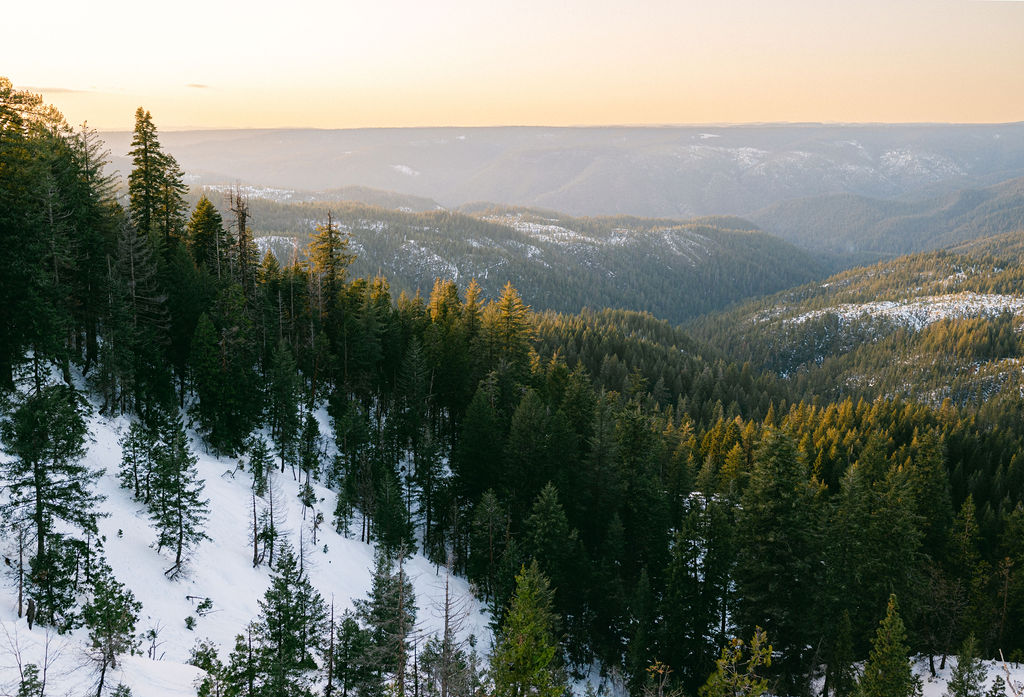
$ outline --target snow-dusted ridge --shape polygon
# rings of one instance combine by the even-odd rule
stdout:
[[[158,629],[157,661],[142,655],[122,658],[107,684],[126,683],[138,697],[182,697],[195,695],[194,681],[201,671],[185,663],[196,639],[209,639],[218,644],[225,660],[237,634],[259,614],[258,602],[270,582],[266,565],[253,569],[248,535],[251,476],[232,459],[209,456],[197,441],[192,442],[210,506],[210,517],[205,529],[211,539],[198,545],[184,577],[172,582],[163,575],[171,562],[151,546],[156,536],[142,505],[132,500],[116,481],[122,452],[117,442],[130,423],[126,417],[110,419],[94,415],[89,420],[90,443],[85,461],[91,468],[105,470],[97,489],[106,499],[99,508],[109,516],[99,520],[100,533],[105,537],[105,554],[117,578],[130,588],[143,607],[136,630]],[[291,472],[275,474],[283,500],[274,502],[286,512],[286,537],[297,550],[301,527],[306,545],[305,564],[313,583],[329,605],[333,597],[337,615],[370,590],[373,546],[336,534],[331,523],[336,494],[316,485],[317,506],[325,518],[315,548],[310,544],[309,521],[304,519]],[[15,653],[19,651],[21,664],[42,664],[47,630],[37,625],[30,631],[24,619],[17,619],[17,597],[10,578],[4,576],[0,593],[0,695],[15,694],[19,678]],[[83,628],[64,636],[52,636],[50,651],[58,654],[47,675],[47,695],[82,694],[95,679],[83,654],[87,633]],[[428,634],[439,630],[442,622],[435,608],[443,593],[445,572],[417,554],[407,566],[415,585],[418,627]],[[467,599],[472,612],[466,622],[466,634],[476,635],[478,647],[486,652],[490,645],[489,618],[463,578],[452,578],[454,594]],[[211,599],[214,611],[201,617],[196,612],[197,597]],[[1,540],[2,554],[9,556],[12,540]],[[191,616],[197,620],[194,632],[185,627],[185,618]],[[322,432],[329,433],[324,413],[320,413]]]
[[[842,323],[874,318],[885,319],[918,331],[927,325],[940,320],[974,317],[992,317],[1005,312],[1018,313],[1024,312],[1024,297],[1002,294],[985,294],[970,292],[961,292],[952,294],[933,295],[893,301],[889,300],[860,303],[848,303],[804,313],[783,321],[788,324],[800,324],[825,315],[837,315]]]

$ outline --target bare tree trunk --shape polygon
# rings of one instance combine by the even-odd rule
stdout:
[[[107,661],[105,656],[102,661],[100,675],[96,695],[96,697],[101,697],[104,685],[105,679],[105,675],[107,667]]]
[[[24,577],[24,555],[25,533],[23,526],[19,524],[18,529],[18,546],[19,550],[18,573],[18,618],[21,618],[23,614],[23,599]]]
[[[330,616],[330,628],[327,664],[327,684],[324,691],[324,697],[330,697],[333,693],[333,672],[334,650],[335,625],[334,614],[334,598],[332,593],[331,611]]]
[[[259,539],[258,522],[255,491],[252,491],[252,516],[253,558],[253,567],[255,568],[259,565],[258,544]]]

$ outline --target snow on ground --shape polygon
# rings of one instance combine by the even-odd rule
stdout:
[[[684,258],[691,267],[696,267],[700,261],[708,256],[711,242],[706,236],[676,228],[668,228],[661,232],[662,240],[665,246],[678,256]]]
[[[130,422],[124,417],[111,420],[94,416],[90,420],[90,446],[85,461],[94,468],[106,470],[97,487],[106,500],[100,507],[109,516],[98,521],[101,534],[106,537],[106,556],[117,578],[129,587],[143,606],[136,629],[140,634],[152,630],[157,632],[155,661],[145,656],[150,642],[143,642],[140,656],[125,657],[109,680],[112,686],[121,680],[143,697],[178,697],[196,694],[192,683],[200,671],[184,664],[196,639],[210,639],[219,644],[222,658],[226,659],[236,636],[259,612],[258,602],[270,582],[266,565],[254,569],[248,533],[252,506],[250,494],[251,478],[233,459],[210,456],[194,441],[199,473],[206,483],[205,495],[210,501],[210,516],[205,529],[210,538],[194,550],[186,577],[172,581],[163,576],[172,561],[152,547],[155,535],[142,504],[132,500],[116,481],[122,452],[118,442]],[[336,615],[353,606],[353,600],[365,597],[370,589],[374,552],[371,546],[335,533],[332,523],[336,495],[326,488],[316,486],[317,507],[325,517],[315,548],[311,543],[308,510],[305,522],[298,498],[298,484],[289,472],[274,474],[282,498],[274,507],[283,505],[287,538],[297,551],[301,532],[306,548],[306,565],[313,583],[329,605],[334,598]],[[0,587],[0,695],[14,694],[18,680],[16,653],[21,652],[21,662],[42,664],[47,631],[37,625],[30,632],[24,619],[17,619],[17,595],[10,578],[4,578]],[[66,636],[51,636],[51,655],[58,654],[49,672],[48,695],[80,694],[94,678],[85,656],[86,630],[80,629]],[[444,572],[418,554],[407,566],[415,585],[420,629],[425,633],[437,632],[442,624],[436,608],[444,592]],[[453,593],[468,600],[471,613],[466,622],[466,633],[475,635],[479,649],[490,649],[489,620],[464,579],[452,578]],[[199,617],[195,606],[205,597],[213,601],[212,613]],[[185,619],[195,617],[195,631],[187,629]]]
[[[268,251],[274,252],[276,250],[290,249],[292,253],[298,255],[298,250],[299,242],[297,238],[289,236],[273,235],[266,235],[255,237],[253,241],[256,245],[261,257]],[[287,264],[290,260],[290,257],[284,260]]]
[[[562,245],[576,245],[580,244],[598,246],[602,244],[600,240],[559,225],[547,223],[540,223],[523,219],[521,212],[513,215],[509,214],[504,215],[484,216],[484,220],[508,226],[539,241]]]
[[[922,680],[922,697],[944,697],[948,683],[958,659],[954,656],[947,657],[945,669],[940,669],[940,656],[935,656],[936,677],[930,675],[928,657],[918,656],[914,661],[913,667],[914,673]],[[984,661],[987,672],[987,679],[984,685],[986,691],[998,675],[1007,681],[1007,674],[1004,670],[1003,663],[999,661]],[[1020,664],[1008,663],[1009,677],[1016,685],[1024,684],[1024,665]],[[817,695],[822,687],[820,678],[816,683],[812,692]],[[1010,693],[1008,689],[1006,693],[1009,697]]]
[[[943,697],[946,691],[948,681],[957,662],[956,657],[947,657],[945,670],[939,668],[940,662],[939,658],[935,657],[936,675],[933,679],[930,674],[927,658],[918,657],[914,664],[915,673],[921,677],[923,686],[923,697]],[[1003,663],[996,661],[986,661],[987,677],[985,687],[986,691],[998,675],[1007,681],[1007,674],[1004,670]],[[1009,663],[1008,666],[1010,679],[1017,684],[1024,683],[1024,665]]]
[[[237,191],[248,198],[255,199],[264,199],[279,202],[285,202],[293,200],[296,194],[295,190],[278,188],[258,186],[230,184],[211,184],[204,187],[209,191],[219,193],[226,195]]]
[[[809,312],[787,319],[786,323],[798,324],[828,314],[838,315],[841,321],[847,322],[867,318],[884,318],[916,330],[941,319],[993,316],[1006,312],[1021,313],[1024,309],[1024,297],[999,294],[982,294],[970,292],[934,295],[896,301],[880,301],[845,304]]]
[[[404,243],[395,254],[393,261],[399,268],[404,264],[409,264],[420,270],[427,270],[436,277],[445,278],[450,278],[457,281],[459,277],[459,270],[457,265],[425,247],[411,240]]]

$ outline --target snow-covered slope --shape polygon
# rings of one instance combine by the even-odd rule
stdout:
[[[196,639],[209,639],[218,644],[225,659],[236,637],[259,612],[258,601],[268,586],[269,572],[265,565],[253,569],[248,536],[251,476],[232,460],[207,455],[198,442],[193,442],[211,511],[206,531],[211,539],[199,545],[183,578],[171,582],[163,574],[172,562],[151,546],[156,537],[143,507],[118,486],[117,474],[122,452],[117,442],[130,423],[126,417],[108,420],[94,415],[90,420],[90,442],[86,462],[93,468],[106,470],[98,489],[106,498],[100,509],[109,515],[98,522],[108,559],[118,579],[129,587],[143,606],[137,627],[140,633],[156,631],[155,661],[146,656],[151,642],[145,641],[138,656],[124,657],[107,683],[125,682],[137,697],[181,697],[195,694],[193,683],[201,672],[185,663]],[[337,615],[352,606],[353,600],[366,596],[370,587],[373,547],[337,534],[330,523],[336,496],[326,488],[315,486],[319,509],[327,521],[319,530],[316,549],[310,543],[309,520],[304,521],[296,483],[290,472],[274,474],[284,501],[286,535],[297,550],[301,530],[307,549],[305,564],[314,585],[329,604],[333,597]],[[30,632],[24,619],[18,620],[16,591],[10,578],[4,578],[0,594],[0,695],[14,694],[18,686],[18,663],[43,665],[48,631],[36,625]],[[48,672],[47,695],[84,694],[94,678],[84,654],[85,630],[79,630],[66,636],[49,636],[52,665]],[[442,623],[435,608],[443,594],[445,572],[418,554],[407,567],[415,585],[419,629],[427,634],[438,630]],[[474,634],[484,650],[490,646],[489,620],[463,579],[452,579],[454,593],[467,599],[471,612],[464,631]],[[213,611],[200,617],[195,606],[206,597],[213,602]],[[186,628],[186,617],[195,617],[195,630]],[[7,556],[11,541],[6,539],[0,545]]]
[[[945,319],[954,319],[974,317],[992,317],[1006,312],[1018,314],[1024,311],[1024,297],[1005,294],[961,292],[941,295],[924,296],[907,299],[842,304],[801,314],[784,321],[797,324],[830,314],[837,316],[841,324],[864,319],[881,318],[914,330],[919,330],[929,324]]]

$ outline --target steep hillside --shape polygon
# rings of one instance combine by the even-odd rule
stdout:
[[[475,277],[488,295],[493,297],[510,280],[536,309],[576,312],[585,307],[613,307],[648,311],[676,323],[750,297],[766,294],[825,275],[824,265],[815,258],[737,218],[709,218],[686,221],[624,217],[604,218],[574,218],[553,212],[502,207],[478,206],[469,214],[441,210],[417,214],[353,204],[283,203],[252,199],[252,224],[262,249],[271,249],[283,264],[301,258],[313,228],[331,213],[343,231],[350,234],[356,258],[352,271],[357,275],[386,274],[395,292],[428,292],[436,278],[448,278],[464,284]]]
[[[85,461],[91,470],[104,472],[96,490],[104,497],[99,524],[105,555],[119,581],[125,584],[142,604],[137,630],[145,637],[136,655],[122,657],[107,684],[126,683],[136,695],[151,697],[193,697],[201,671],[186,662],[196,641],[213,641],[225,660],[236,638],[260,612],[259,602],[268,586],[270,575],[266,564],[253,567],[250,531],[253,506],[265,509],[267,496],[251,499],[252,478],[241,462],[207,455],[198,440],[192,443],[211,512],[204,531],[210,538],[199,545],[186,570],[176,581],[164,575],[174,559],[155,549],[156,534],[144,507],[118,485],[122,449],[118,442],[129,426],[128,418],[110,419],[97,415],[94,404],[94,415],[89,421],[89,446]],[[313,584],[329,605],[333,600],[337,617],[370,592],[375,548],[336,532],[331,521],[337,494],[316,484],[313,509],[305,509],[298,496],[299,486],[290,473],[275,472],[276,508],[283,524],[281,534],[296,549],[305,546],[304,566]],[[83,694],[82,685],[95,685],[94,666],[87,660],[87,634],[83,628],[62,636],[37,625],[31,629],[17,615],[16,576],[7,573],[0,594],[0,694],[14,694],[19,680],[17,664],[42,666],[49,661],[47,694]],[[416,555],[408,565],[415,588],[418,628],[425,637],[440,630],[438,604],[444,593],[445,571]],[[465,635],[473,634],[482,648],[490,645],[489,621],[464,580],[452,577],[453,596],[467,607]],[[1,549],[6,559],[17,558],[13,539],[4,539]],[[327,522],[320,525],[312,545],[312,522],[319,511]]]
[[[753,220],[766,230],[804,248],[847,255],[854,261],[872,261],[889,256],[941,248],[971,240],[1024,228],[1024,179],[1017,178],[983,189],[965,189],[935,197],[916,200],[886,200],[848,194],[840,194],[798,199],[777,204],[752,216]]]
[[[1024,233],[1015,233],[956,249],[911,256],[843,272],[820,283],[809,284],[753,302],[731,312],[703,320],[695,327],[697,334],[723,350],[733,359],[746,361],[793,379],[798,394],[817,392],[830,395],[903,396],[938,404],[948,397],[956,403],[982,405],[998,395],[1019,398],[1023,384],[1024,273],[1020,257]]]

